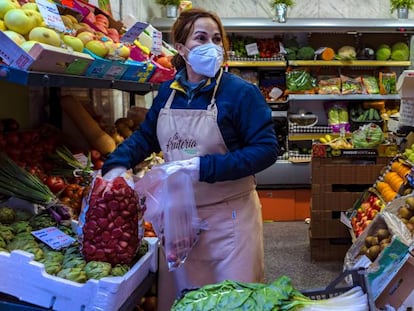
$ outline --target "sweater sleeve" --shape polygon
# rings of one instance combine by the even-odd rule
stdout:
[[[201,157],[200,162],[200,181],[212,182],[239,179],[251,175],[253,175],[267,168],[275,162],[279,151],[279,147],[271,115],[271,110],[260,91],[258,87],[250,83],[240,82],[233,84],[233,89],[229,95],[225,95],[224,101],[229,103],[223,103],[229,107],[219,108],[219,126],[226,144],[229,151],[225,154],[212,154]],[[229,93],[230,86],[223,85],[224,92]]]
[[[159,95],[155,98],[151,107],[148,111],[144,120],[136,131],[119,145],[117,147],[107,158],[102,168],[102,174],[104,174],[114,167],[121,166],[129,169],[134,167],[154,152],[160,152],[160,147],[157,138],[156,132],[158,115],[165,101],[164,96]]]

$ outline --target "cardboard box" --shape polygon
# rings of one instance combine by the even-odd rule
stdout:
[[[158,266],[158,238],[145,238],[149,243],[149,250],[123,277],[106,277],[99,280],[89,280],[83,284],[71,281],[55,276],[49,274],[45,272],[44,265],[33,260],[34,255],[24,251],[15,250],[10,253],[0,252],[0,272],[2,281],[0,284],[0,292],[14,296],[23,301],[28,302],[43,307],[61,311],[115,310],[119,308],[133,292],[139,284],[143,281],[150,271],[156,273]]]
[[[0,52],[1,58],[5,64],[13,68],[29,71],[34,71],[52,73],[59,73],[75,75],[83,75],[93,61],[93,59],[90,55],[73,51],[70,51],[66,49],[45,44],[38,43],[34,44],[32,48],[27,53],[2,32],[0,30],[0,40],[2,43],[0,46]]]
[[[125,63],[127,66],[127,68],[124,74],[122,75],[121,80],[125,80],[134,81],[142,83],[143,82],[147,82],[150,78],[155,68],[155,67],[152,63],[140,62],[132,60],[126,60]]]
[[[388,143],[379,145],[377,148],[367,149],[333,149],[327,144],[317,143],[312,144],[312,158],[344,157],[391,157],[395,156],[398,152],[398,147],[396,144]]]
[[[410,297],[414,292],[413,283],[414,285],[414,256],[408,253],[402,261],[402,266],[397,270],[392,278],[382,292],[378,297],[375,302],[376,307],[383,309],[387,305],[392,307],[398,310],[408,310],[409,307],[414,308],[414,302]]]

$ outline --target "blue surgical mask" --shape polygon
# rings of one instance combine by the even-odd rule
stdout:
[[[223,61],[223,49],[221,46],[211,43],[207,43],[195,47],[189,51],[187,59],[187,63],[191,66],[194,72],[201,75],[209,77],[214,77],[222,65]]]

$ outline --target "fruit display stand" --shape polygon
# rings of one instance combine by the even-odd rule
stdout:
[[[111,310],[130,310],[139,303],[140,298],[146,293],[155,281],[155,274],[158,268],[158,238],[145,238],[149,244],[149,251],[122,277],[108,277],[97,280],[89,280],[83,284],[78,283],[47,274],[42,264],[33,260],[33,255],[23,251],[13,251],[9,253],[0,252],[0,266],[2,278],[0,285],[0,292],[17,298],[21,301],[26,302],[39,306],[39,310],[60,310],[64,311]],[[19,303],[14,299],[4,299],[0,296],[0,306],[8,306],[10,310],[26,310],[19,307]]]

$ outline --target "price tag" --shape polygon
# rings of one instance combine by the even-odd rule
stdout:
[[[129,28],[125,34],[120,38],[120,41],[123,42],[133,43],[136,39],[144,30],[144,29],[148,27],[148,24],[146,23],[140,22],[136,22],[133,26]]]
[[[152,34],[152,41],[151,52],[155,55],[160,55],[162,52],[162,34],[160,31],[156,30],[154,30]]]
[[[75,240],[75,239],[55,227],[47,227],[49,228],[45,228],[35,231],[30,232],[37,238],[49,246],[53,249],[58,250],[65,247],[69,246],[76,241]]]
[[[400,103],[400,113],[399,124],[401,125],[412,126],[414,123],[414,100],[410,99],[402,99]]]
[[[61,1],[62,5],[67,7],[72,8],[74,7],[74,3],[73,0],[63,0]]]
[[[57,7],[56,4],[47,0],[36,0],[39,10],[45,22],[49,27],[61,32],[63,32],[66,30],[66,26],[64,24],[60,15]]]
[[[246,52],[247,50],[247,55],[251,56],[255,55],[259,55],[259,50],[257,44],[258,43],[250,43],[252,44],[248,44],[245,46]]]

